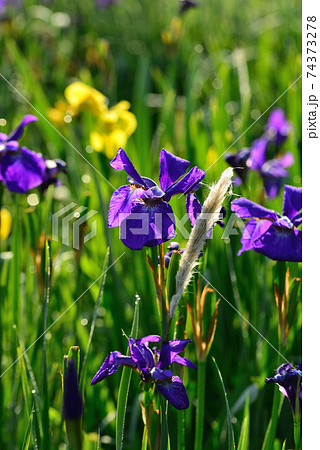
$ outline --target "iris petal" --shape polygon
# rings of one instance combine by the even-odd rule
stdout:
[[[262,138],[258,139],[254,141],[252,146],[250,156],[248,162],[248,166],[253,170],[260,170],[263,165],[266,161],[266,152],[268,144],[268,140],[267,139],[262,137]]]
[[[126,185],[119,188],[113,193],[109,203],[108,216],[108,226],[111,228],[119,226],[122,220],[124,220],[131,212],[133,202],[142,195],[145,191],[141,188],[136,188],[132,186]]]
[[[110,354],[105,360],[96,374],[91,381],[91,386],[99,382],[105,378],[105,377],[110,375],[117,371],[118,367],[122,365],[126,365],[130,366],[135,367],[136,365],[132,358],[128,356],[122,355],[119,351],[115,351],[110,353]]]
[[[131,356],[134,362],[135,361],[138,365],[138,366],[150,368],[154,367],[154,361],[153,354],[151,350],[146,344],[141,344],[138,340],[136,341],[131,337],[129,337],[129,347]]]
[[[283,214],[289,218],[289,219],[293,219],[299,212],[302,208],[302,188],[292,187],[294,186],[285,185],[284,187],[283,210]]]
[[[180,410],[188,408],[189,402],[187,394],[184,386],[181,379],[177,376],[173,376],[172,380],[168,380],[158,381],[157,386],[158,391],[177,409]]]
[[[196,221],[197,216],[201,213],[202,206],[194,192],[192,192],[186,195],[186,209],[192,226],[194,226]]]
[[[298,262],[302,260],[302,232],[295,228],[290,229],[274,225],[273,225],[259,238],[254,240],[253,245],[254,250],[272,259],[279,261],[293,261]]]
[[[159,180],[161,189],[164,191],[176,181],[185,173],[189,166],[190,162],[176,156],[169,152],[164,149],[162,149],[160,153],[160,163]]]
[[[120,238],[126,246],[134,250],[141,250],[145,246],[154,246],[167,241],[176,236],[174,215],[171,207],[166,201],[161,201],[153,205],[137,204],[132,207],[131,214],[124,220],[120,223]]]
[[[274,211],[263,207],[251,201],[241,197],[232,201],[231,206],[231,210],[236,213],[239,217],[244,219],[251,218],[268,218],[272,220],[277,220],[279,215]]]
[[[39,120],[38,119],[36,116],[32,115],[26,115],[16,129],[11,132],[8,136],[7,141],[15,140],[16,141],[20,139],[23,134],[24,130],[24,129],[28,123],[35,121]]]
[[[1,159],[1,168],[0,166],[2,180],[9,190],[20,193],[25,193],[29,190],[38,186],[43,182],[45,173],[45,162],[41,155],[23,147],[19,152],[6,152]]]
[[[191,342],[191,340],[187,339],[183,340],[172,340],[168,342],[163,342],[161,346],[160,353],[160,357],[159,361],[158,366],[160,369],[164,369],[170,365],[175,359],[176,355],[177,355],[184,350],[187,345],[187,344]]]
[[[111,167],[117,170],[124,169],[127,173],[132,179],[135,184],[139,184],[146,187],[143,179],[139,174],[135,168],[133,164],[122,148],[119,148],[117,154],[114,158],[110,163]]]
[[[191,361],[184,357],[182,357],[178,355],[176,355],[173,361],[174,362],[181,365],[194,369],[198,369],[197,368]]]
[[[258,221],[254,219],[250,219],[247,223],[243,230],[241,238],[242,248],[238,251],[238,256],[244,252],[253,248],[253,244],[255,240],[261,237],[271,226],[272,222],[268,220],[262,220]]]
[[[172,185],[166,190],[166,194],[165,198],[168,202],[172,196],[177,194],[182,193],[186,194],[192,190],[196,190],[199,186],[200,181],[205,177],[205,171],[195,166],[180,180]]]

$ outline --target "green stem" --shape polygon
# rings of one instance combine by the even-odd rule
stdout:
[[[177,450],[184,450],[185,448],[185,412],[186,411],[182,410],[181,411],[177,411]]]
[[[296,450],[300,450],[301,448],[301,417],[299,414],[298,417],[294,417],[294,436],[295,448]]]
[[[46,334],[47,324],[48,310],[48,306],[50,295],[51,267],[51,245],[49,241],[46,241],[44,250],[43,255],[45,259],[45,271],[44,275],[45,283],[45,293],[44,297],[43,318],[43,329],[44,327],[43,343],[42,373],[42,413],[43,435],[43,449],[50,449],[49,428],[49,415],[48,394],[47,377],[46,354]]]
[[[169,438],[168,429],[167,412],[168,402],[162,398],[161,394],[160,396],[160,400],[161,420],[161,450],[167,450],[168,446],[168,440]]]
[[[158,251],[160,266],[159,280],[160,282],[161,307],[162,327],[162,336],[164,341],[166,341],[168,337],[169,329],[167,310],[166,297],[166,291],[164,283],[164,261],[163,248],[161,243],[159,246],[158,244]]]
[[[197,368],[197,399],[196,422],[195,445],[194,450],[202,450],[203,433],[204,423],[205,396],[205,391],[206,369],[206,360],[202,361],[199,361]]]

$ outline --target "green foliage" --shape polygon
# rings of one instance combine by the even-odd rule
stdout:
[[[107,227],[107,207],[114,189],[126,183],[126,174],[112,169],[105,154],[92,152],[88,146],[92,119],[86,114],[73,117],[71,123],[49,125],[48,108],[64,98],[64,89],[77,78],[106,94],[110,107],[121,100],[129,100],[139,126],[124,148],[142,175],[158,179],[159,153],[163,147],[207,171],[204,183],[197,193],[202,202],[208,193],[207,185],[217,180],[227,166],[222,155],[230,146],[232,151],[247,146],[264,131],[268,112],[251,125],[301,74],[301,5],[297,2],[272,0],[268,2],[207,0],[178,17],[178,1],[120,0],[106,9],[99,9],[94,0],[38,2],[34,0],[24,0],[21,7],[12,5],[0,22],[0,45],[2,64],[0,83],[1,115],[7,122],[0,130],[6,133],[12,130],[25,114],[36,114],[40,120],[26,129],[21,144],[52,158],[61,158],[67,162],[68,172],[60,176],[62,184],[42,194],[34,190],[40,203],[34,205],[28,195],[11,193],[4,188],[0,200],[15,218],[9,239],[0,242],[0,448],[58,448],[66,442],[65,429],[61,415],[61,356],[75,343],[85,351],[81,374],[81,387],[84,393],[84,442],[91,448],[121,447],[123,434],[127,449],[146,448],[148,443],[141,418],[139,379],[126,367],[92,388],[89,383],[111,350],[127,352],[127,342],[121,330],[138,336],[160,333],[161,328],[153,278],[144,251],[136,252],[126,248],[119,239],[119,229]],[[224,449],[233,445],[231,426],[240,448],[281,448],[283,441],[291,449],[294,445],[294,433],[290,408],[286,398],[279,416],[282,400],[277,388],[272,402],[272,387],[263,382],[279,364],[278,355],[261,336],[278,349],[278,313],[274,297],[275,276],[283,283],[285,272],[269,259],[251,251],[238,256],[240,234],[222,240],[223,231],[216,227],[203,255],[206,262],[196,267],[217,290],[216,299],[221,298],[216,333],[210,352],[218,362],[231,411],[226,422],[225,398],[213,364],[207,364],[203,432],[203,449]],[[82,229],[84,236],[97,224],[97,235],[75,249],[52,239],[51,215],[72,202],[98,212]],[[295,159],[287,184],[301,186],[301,83],[300,79],[274,105],[283,108],[294,129],[283,149],[293,153]],[[179,448],[194,448],[198,372],[185,368],[183,376],[191,406],[178,418],[169,404],[168,423],[172,448],[176,448],[174,430],[179,432]],[[290,287],[288,322],[291,327],[285,348],[280,351],[291,363],[301,361],[301,306],[298,283]],[[278,211],[282,209],[282,193],[272,201],[264,196],[259,175],[251,172],[247,184],[234,188],[234,192]],[[187,288],[179,314],[186,319],[178,333],[192,339],[192,329],[185,305],[186,299],[193,307],[196,277]],[[168,300],[172,295],[180,255],[174,255],[166,272]],[[170,201],[178,218],[185,212],[185,197]],[[209,294],[205,304],[205,329],[215,304],[213,294]],[[301,277],[301,264],[289,264],[291,279]],[[132,299],[137,291],[140,297],[139,326]],[[185,356],[196,364],[196,348],[190,343]],[[260,335],[220,296],[219,292],[259,331]],[[246,402],[248,386],[254,386],[254,395],[250,395],[250,408]],[[185,239],[179,231],[175,240],[185,247]],[[158,262],[156,252],[149,252],[155,267]],[[230,205],[226,204],[227,220],[230,215]],[[109,267],[107,277],[101,274]]]

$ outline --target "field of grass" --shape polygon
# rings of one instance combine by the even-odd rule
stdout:
[[[119,0],[102,9],[94,0],[79,0],[72,2],[23,0],[8,3],[0,18],[1,74],[0,78],[1,132],[8,133],[28,114],[34,114],[40,120],[27,126],[21,144],[50,158],[60,158],[67,163],[67,173],[59,175],[61,186],[51,186],[42,194],[36,189],[26,194],[14,193],[0,185],[0,205],[10,211],[13,220],[10,235],[0,243],[0,449],[68,449],[62,406],[62,382],[63,358],[71,346],[80,346],[80,365],[83,394],[83,449],[116,448],[116,418],[121,369],[97,385],[89,385],[108,353],[115,350],[125,354],[134,316],[136,297],[140,298],[137,337],[162,333],[152,273],[146,256],[155,257],[150,249],[130,250],[119,240],[119,228],[108,228],[108,204],[115,189],[127,182],[125,172],[113,170],[109,163],[115,154],[92,151],[90,134],[96,124],[94,115],[86,110],[61,123],[53,122],[49,113],[58,100],[64,101],[64,90],[78,79],[107,96],[110,107],[122,100],[129,101],[138,126],[124,147],[140,174],[158,180],[160,149],[165,149],[207,171],[205,179],[197,193],[202,202],[227,165],[223,155],[226,150],[235,151],[248,146],[263,133],[272,105],[283,109],[293,128],[283,148],[295,156],[286,184],[301,187],[301,79],[297,80],[301,74],[301,3],[296,1],[204,0],[179,15],[179,0]],[[207,295],[213,303],[220,298],[214,341],[201,371],[185,368],[183,377],[190,403],[189,408],[182,412],[169,405],[167,416],[171,449],[233,449],[231,426],[237,449],[294,449],[294,428],[289,401],[280,394],[277,386],[265,384],[265,378],[273,376],[277,367],[287,360],[295,366],[301,359],[301,298],[286,343],[280,342],[274,288],[286,267],[290,269],[290,278],[301,277],[301,264],[294,262],[280,264],[252,250],[237,256],[240,246],[240,232],[223,239],[223,230],[215,226],[213,239],[208,240],[204,257],[197,268],[205,277],[196,274],[183,297],[182,305],[193,296],[197,281],[204,287],[207,280],[217,292]],[[123,445],[125,449],[147,448],[141,411],[142,386],[138,375],[133,372],[128,396]],[[74,248],[70,234],[69,245],[62,239],[62,227],[58,236],[52,236],[52,215],[73,202],[97,213],[81,227],[80,248]],[[265,196],[261,178],[252,170],[246,183],[233,189],[234,193],[281,213],[283,189],[272,201]],[[199,387],[205,378],[203,443],[195,445]],[[184,355],[198,367],[190,317],[186,314],[185,334],[191,341]],[[174,197],[170,202],[178,218],[185,213],[185,198]],[[86,242],[82,239],[96,223],[96,235]],[[227,222],[231,213],[229,196],[224,203]],[[187,242],[178,232],[174,239],[184,248]],[[213,357],[221,373],[230,410],[228,414],[222,382]]]

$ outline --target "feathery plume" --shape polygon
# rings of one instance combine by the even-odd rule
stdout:
[[[170,302],[170,306],[169,315],[171,320],[174,316],[177,305],[182,295],[184,290],[190,281],[192,274],[200,253],[207,239],[207,235],[213,224],[219,220],[219,214],[225,197],[229,191],[232,185],[232,178],[233,172],[232,168],[227,168],[222,174],[218,182],[211,187],[209,194],[204,203],[201,211],[192,230],[184,252],[181,258],[178,271],[176,277],[176,292],[173,296]]]

